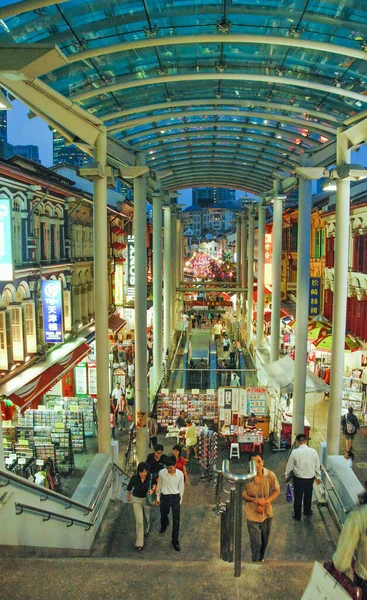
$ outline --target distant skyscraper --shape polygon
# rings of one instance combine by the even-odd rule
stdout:
[[[39,154],[39,150],[38,146],[30,145],[14,145],[10,144],[4,140],[0,138],[0,158],[4,159],[8,159],[14,156],[19,156],[33,161],[40,164]]]
[[[65,163],[76,166],[80,166],[92,159],[80,149],[73,145],[66,145],[64,137],[55,137],[55,133],[53,136],[53,164],[56,165],[61,163]]]
[[[0,110],[0,139],[7,141],[7,110]],[[3,94],[7,95],[6,94],[5,90],[1,90]]]
[[[231,201],[235,201],[235,190],[225,188],[209,187],[202,188],[194,188],[192,195],[192,204],[195,206],[201,206],[203,207],[208,206],[222,202]]]

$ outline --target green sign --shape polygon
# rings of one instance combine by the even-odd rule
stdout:
[[[3,195],[0,195],[0,281],[14,281],[14,275],[13,250],[12,241],[12,207],[11,200],[7,197]]]

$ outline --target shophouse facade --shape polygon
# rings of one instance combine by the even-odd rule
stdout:
[[[12,204],[13,218],[14,281],[0,281],[0,393],[4,393],[4,385],[37,362],[46,361],[56,346],[44,343],[41,283],[45,279],[61,281],[62,289],[64,343],[83,338],[94,329],[93,254],[93,201],[91,195],[76,188],[73,181],[31,161],[15,157],[8,161],[0,161],[0,194],[10,199]],[[109,232],[107,253],[109,262],[109,293],[110,315],[115,311],[116,267],[121,268],[121,279],[123,275],[125,225],[129,217],[117,208],[108,207]],[[119,288],[121,306],[123,303],[123,284]]]

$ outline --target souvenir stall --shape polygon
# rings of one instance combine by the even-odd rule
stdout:
[[[162,388],[158,398],[157,411],[157,420],[159,427],[163,430],[171,429],[174,425],[181,411],[184,411],[186,416],[190,418],[197,425],[206,424],[212,429],[218,429],[218,406],[217,393],[213,390],[209,390],[205,393],[201,393],[194,389],[186,393],[184,389],[179,389],[175,392],[171,392],[167,389]]]
[[[227,446],[234,442],[239,442],[241,452],[251,452],[255,450],[263,453],[264,433],[261,424],[267,424],[267,389],[263,387],[254,388],[230,387],[220,387],[218,390],[218,396],[219,418],[221,426],[220,435],[226,439]],[[256,429],[246,427],[246,419],[251,413],[255,414],[258,420]]]
[[[277,361],[263,365],[264,370],[267,375],[269,387],[270,405],[270,425],[272,444],[272,450],[285,448],[291,446],[292,419],[293,411],[293,388],[295,363],[289,356],[285,356]],[[307,369],[306,380],[306,393],[311,393],[322,392],[327,393],[330,386],[320,379],[313,373]],[[304,433],[309,439],[310,425],[305,417],[304,426]]]

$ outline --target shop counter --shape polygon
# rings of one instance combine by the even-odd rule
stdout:
[[[288,422],[282,421],[281,434],[282,439],[287,443],[287,446],[291,446],[292,444],[291,438],[292,434],[292,423],[287,421]],[[307,439],[307,441],[309,441],[310,431],[310,425],[305,423],[304,428],[304,433]]]
[[[263,446],[264,442],[264,435],[262,431],[245,431],[240,434],[235,431],[231,432],[227,429],[223,429],[219,435],[225,438],[227,447],[229,448],[231,443],[239,443],[241,452],[254,452],[254,444],[261,444],[261,448],[260,452],[262,453],[264,448]]]

